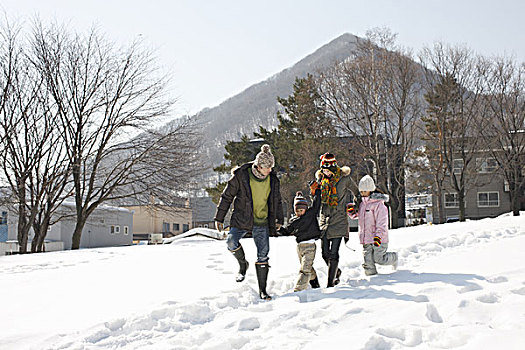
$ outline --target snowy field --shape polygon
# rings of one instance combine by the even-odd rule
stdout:
[[[299,267],[294,237],[271,238],[269,285],[268,291],[275,299],[268,302],[258,300],[255,272],[252,264],[243,283],[235,283],[236,261],[226,249],[226,242],[194,238],[179,240],[167,245],[112,248],[0,257],[0,349],[298,349],[525,349],[525,212],[521,217],[503,216],[496,219],[392,230],[390,234],[390,250],[399,252],[401,261],[397,272],[389,267],[379,268],[380,275],[365,278],[361,268],[362,256],[356,233],[348,244],[357,251],[341,247],[342,283],[334,288],[292,292]],[[326,267],[321,258],[319,243],[315,264],[322,286],[326,285]],[[242,241],[249,262],[255,261],[255,248],[252,238]]]

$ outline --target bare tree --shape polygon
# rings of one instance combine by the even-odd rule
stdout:
[[[21,254],[26,252],[30,230],[38,211],[37,207],[30,204],[40,201],[44,197],[43,187],[36,190],[32,185],[37,177],[41,160],[49,155],[50,149],[50,136],[53,130],[52,119],[49,115],[45,99],[42,94],[44,81],[37,71],[32,68],[28,59],[23,50],[24,38],[19,37],[20,31],[9,25],[2,30],[1,62],[2,66],[2,99],[0,113],[0,126],[2,137],[0,152],[4,180],[8,183],[13,197],[16,202],[16,211],[18,215],[18,229],[17,236]]]
[[[37,23],[34,32],[34,56],[56,106],[60,129],[72,176],[76,218],[76,225],[73,235],[72,249],[79,249],[82,230],[89,216],[102,203],[141,194],[174,195],[174,189],[185,184],[185,178],[180,176],[181,171],[194,164],[197,158],[195,154],[198,145],[195,141],[196,131],[191,120],[185,120],[170,128],[155,130],[155,123],[168,114],[174,101],[166,95],[168,77],[161,74],[153,56],[136,43],[125,49],[118,49],[94,29],[86,35],[69,33],[67,29],[56,26],[44,27]]]
[[[483,135],[492,141],[490,149],[493,156],[502,170],[505,178],[508,183],[511,200],[511,206],[514,216],[519,216],[520,206],[520,199],[525,187],[525,64],[517,64],[514,59],[504,58],[496,58],[492,63],[491,68],[486,76],[490,90],[487,96],[487,108],[490,112],[490,124],[484,123],[480,124]]]
[[[376,29],[367,33],[367,39],[358,43],[358,49],[355,58],[334,65],[320,76],[320,93],[326,104],[328,113],[333,117],[342,134],[350,135],[360,144],[355,152],[375,164],[373,175],[381,188],[391,195],[392,226],[397,227],[403,224],[398,220],[404,217],[405,173],[409,164],[408,160],[414,149],[415,125],[421,114],[420,69],[410,58],[410,53],[395,47],[395,35],[385,29]]]
[[[420,57],[423,64],[427,69],[427,80],[430,92],[426,95],[436,102],[430,109],[435,125],[434,133],[427,133],[427,137],[433,137],[434,147],[439,165],[436,169],[436,179],[438,186],[445,173],[450,180],[450,185],[457,194],[457,199],[459,206],[459,221],[465,221],[465,198],[468,190],[477,183],[477,168],[475,164],[476,156],[486,145],[478,133],[478,124],[486,118],[486,112],[483,106],[484,95],[487,91],[487,86],[484,77],[488,67],[486,59],[476,55],[466,47],[445,45],[437,42],[432,48],[425,48]],[[435,90],[436,85],[441,88]]]

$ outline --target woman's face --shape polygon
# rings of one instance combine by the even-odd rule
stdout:
[[[369,191],[360,191],[361,196],[364,197],[369,197],[371,192]]]
[[[322,171],[325,176],[329,177],[333,176],[333,173],[328,169],[323,169]]]

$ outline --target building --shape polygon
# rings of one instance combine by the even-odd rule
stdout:
[[[469,176],[476,179],[467,191],[465,198],[465,219],[479,219],[489,217],[495,217],[511,211],[511,201],[508,184],[505,179],[495,159],[491,157],[486,153],[480,153],[476,158],[475,162],[476,166],[469,174]],[[442,193],[442,205],[444,212],[445,221],[457,221],[459,218],[459,207],[458,194],[450,184],[450,175],[444,180],[444,193]],[[439,219],[437,198],[433,198],[433,216],[435,224]],[[463,167],[463,159],[454,159],[454,167],[453,171],[458,174]],[[522,190],[521,204],[521,210],[525,210],[525,197]]]
[[[184,205],[176,206],[171,206],[159,204],[128,206],[125,207],[133,212],[134,234],[133,240],[137,241],[144,240],[150,240],[152,234],[161,234],[163,238],[175,236],[187,231],[191,228],[192,218],[192,210],[189,205],[189,201],[185,201]]]
[[[80,248],[89,248],[123,246],[132,245],[133,229],[133,214],[130,210],[123,208],[104,205],[100,205],[90,216],[87,221],[82,232]],[[76,222],[74,215],[75,204],[71,202],[64,202],[59,210],[61,213],[69,215],[49,228],[44,245],[46,251],[71,249],[72,245],[72,237]],[[2,217],[0,227],[0,255],[4,255],[6,251],[18,251],[17,232],[18,220],[17,213],[3,206],[0,210]],[[29,234],[28,251],[35,233],[31,229]]]
[[[406,196],[405,202],[406,214],[406,226],[413,226],[422,224],[432,222],[432,194],[411,194]]]
[[[214,229],[215,227],[214,217],[216,212],[216,204],[212,201],[211,197],[190,197],[190,203],[192,210],[192,227],[195,228],[201,227]]]

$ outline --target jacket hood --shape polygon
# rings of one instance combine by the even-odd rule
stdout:
[[[341,169],[341,176],[349,176],[351,172],[351,168],[347,166],[343,166],[339,169]],[[318,179],[320,177],[321,173],[321,169],[318,169],[315,174],[316,179]]]
[[[378,192],[374,192],[369,196],[370,200],[377,200],[387,202],[389,201],[389,195]]]
[[[235,166],[235,167],[231,169],[231,175],[234,175],[237,171],[241,169],[245,169],[252,166],[253,162],[249,162],[239,166]]]

